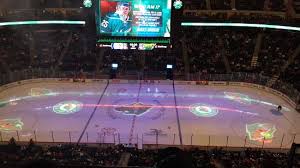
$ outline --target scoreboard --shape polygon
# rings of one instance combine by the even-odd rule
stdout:
[[[151,48],[151,44],[155,43],[166,46],[170,44],[171,24],[171,0],[97,0],[96,8],[96,29],[98,40],[98,44],[103,44],[102,46],[110,45],[111,43],[112,48],[132,49],[136,49]],[[157,47],[155,44],[153,48]]]
[[[161,45],[153,43],[112,43],[110,44],[98,44],[98,47],[107,47],[112,49],[123,50],[152,50],[156,48],[167,48],[167,46],[165,45]]]

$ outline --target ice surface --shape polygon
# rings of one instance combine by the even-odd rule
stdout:
[[[240,146],[265,147],[289,147],[293,140],[300,143],[299,128],[299,115],[287,102],[272,94],[252,88],[229,86],[219,86],[179,85],[175,86],[177,105],[175,104],[173,86],[169,85],[149,84],[109,84],[105,91],[106,84],[86,83],[35,83],[23,85],[5,90],[0,93],[0,120],[11,119],[23,121],[22,129],[18,130],[7,123],[0,128],[2,140],[7,140],[12,136],[17,137],[21,140],[26,141],[33,137],[39,141],[76,142],[82,134],[81,142],[123,143],[164,144],[180,144],[180,135],[184,145]],[[53,106],[61,102],[74,100],[80,102],[84,105],[80,111],[69,114],[58,114],[53,112]],[[250,139],[246,129],[247,124],[254,137],[265,137],[265,142]],[[276,111],[278,104],[284,107],[281,112]],[[217,110],[215,114],[209,116],[210,110]],[[270,135],[262,136],[273,131],[274,135],[270,139]],[[269,128],[262,124],[272,125],[276,130]],[[11,131],[4,130],[3,127],[10,127]],[[177,107],[179,119],[177,118],[176,109]],[[104,96],[100,99],[102,92]],[[259,126],[264,128],[255,128]]]

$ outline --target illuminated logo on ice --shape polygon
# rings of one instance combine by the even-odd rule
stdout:
[[[147,112],[152,108],[152,105],[148,105],[138,102],[134,103],[133,103],[129,105],[123,105],[119,107],[117,107],[116,106],[115,111],[121,112],[126,115],[135,115],[139,116],[142,115]]]

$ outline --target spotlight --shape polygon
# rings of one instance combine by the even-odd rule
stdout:
[[[118,64],[116,63],[112,63],[112,67],[113,69],[117,69],[118,68]]]
[[[173,80],[173,65],[171,64],[167,64],[166,69],[166,79]]]
[[[111,65],[110,78],[111,79],[117,78],[116,77],[118,65],[117,63],[112,63]]]
[[[173,69],[173,65],[169,64],[167,64],[166,68],[169,69]]]

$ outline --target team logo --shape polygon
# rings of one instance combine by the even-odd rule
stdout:
[[[58,114],[70,114],[75,113],[81,110],[83,105],[81,102],[77,101],[63,101],[65,102],[61,102],[53,106],[53,111]]]
[[[92,7],[92,0],[84,0],[83,3],[83,5],[87,8],[88,8]]]
[[[157,100],[149,100],[149,99],[141,101],[137,101],[136,98],[130,98],[126,99],[122,99],[116,100],[113,104],[115,105],[107,111],[108,116],[112,118],[113,119],[117,119],[132,120],[133,115],[134,116],[139,117],[142,119],[148,119],[155,120],[163,116],[165,110],[164,106]]]
[[[108,21],[104,20],[103,20],[101,24],[101,26],[103,26],[104,28],[108,28],[107,27],[109,23]]]
[[[229,99],[233,101],[239,102],[240,103],[249,105],[251,104],[251,100],[249,96],[244,94],[232,92],[224,92],[225,96],[225,98]]]
[[[20,119],[2,119],[4,120],[0,120],[0,131],[17,131],[22,130],[22,128],[24,124]]]
[[[275,131],[276,133],[276,129],[275,125],[273,125],[269,123],[255,123],[253,124],[246,124],[246,133],[247,133],[250,140],[256,141],[260,142],[271,143],[274,136]]]
[[[135,115],[139,116],[142,115],[147,112],[152,108],[152,105],[148,104],[144,104],[140,102],[136,102],[128,105],[125,105],[118,107],[115,108],[115,111],[120,112],[121,112],[126,115]]]

